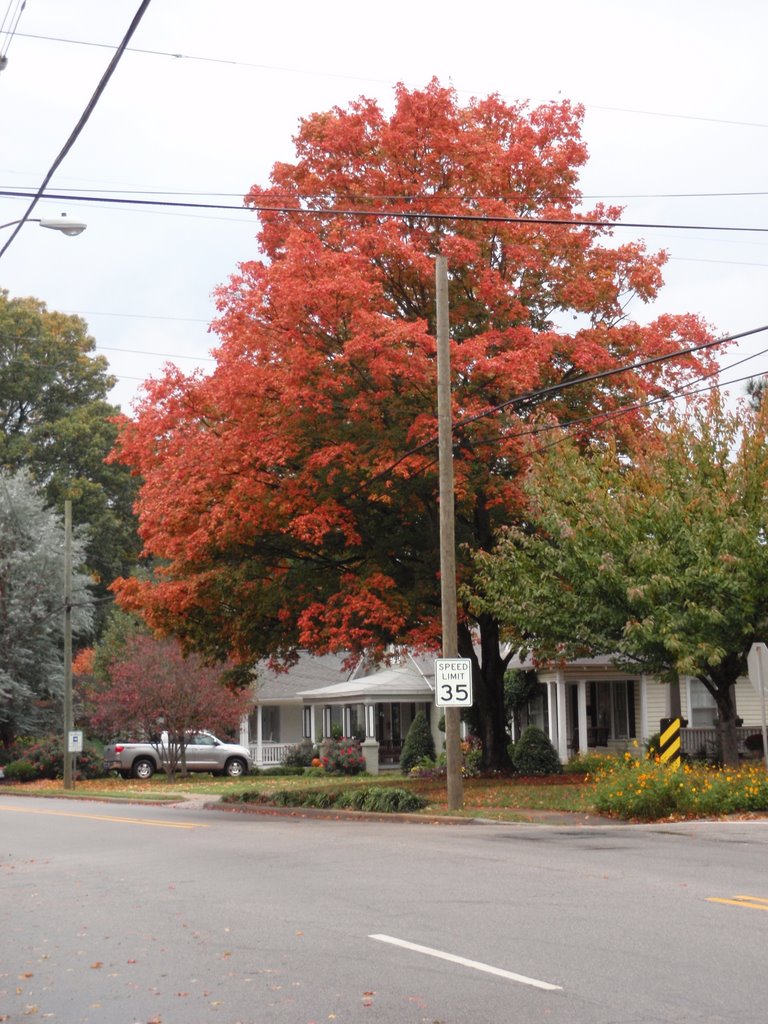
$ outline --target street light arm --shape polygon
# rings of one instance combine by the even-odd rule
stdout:
[[[66,215],[62,214],[61,218],[24,218],[8,222],[0,225],[1,229],[32,222],[38,223],[43,227],[58,231],[69,236],[75,236],[80,234],[86,229],[87,225],[82,221],[70,220],[66,219]]]

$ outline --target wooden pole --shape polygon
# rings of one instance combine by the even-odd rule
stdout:
[[[72,513],[71,500],[66,499],[64,506],[64,525],[65,529],[64,548],[64,667],[63,726],[64,731],[63,764],[63,786],[65,790],[73,788],[72,756],[69,752],[69,735],[73,727],[72,672]]]
[[[444,658],[456,658],[458,653],[455,548],[455,527],[451,390],[450,347],[447,264],[445,257],[438,256],[436,262],[437,374],[439,471],[441,605],[442,623],[442,650]],[[460,742],[460,709],[456,707],[445,707],[447,771],[447,797],[449,810],[459,810],[463,805],[462,760]]]

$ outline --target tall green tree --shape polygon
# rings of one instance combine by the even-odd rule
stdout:
[[[0,291],[0,465],[11,470],[26,468],[43,488],[48,502],[62,511],[64,498],[72,498],[74,524],[89,524],[87,565],[105,594],[105,586],[135,563],[139,548],[132,508],[138,484],[123,467],[104,463],[116,437],[118,408],[106,400],[114,381],[104,357],[95,354],[95,344],[82,318],[49,311],[41,301],[31,298],[9,298],[7,291]]]
[[[25,470],[13,474],[0,469],[0,743],[7,746],[20,734],[30,734],[61,722],[61,697],[63,690],[64,561],[64,528],[60,517],[46,505],[43,494]],[[76,637],[88,635],[92,620],[92,599],[88,589],[89,577],[81,571],[74,571],[72,581],[73,611],[72,616],[73,632]],[[73,566],[82,565],[86,546],[84,536],[76,534],[73,540]]]
[[[593,447],[586,455],[567,439],[535,460],[525,482],[532,515],[525,527],[510,527],[493,553],[479,556],[479,582],[484,595],[479,607],[499,620],[504,636],[515,647],[533,651],[537,658],[555,661],[586,655],[612,655],[620,665],[673,681],[686,674],[700,680],[716,701],[726,763],[738,763],[733,685],[747,671],[746,658],[752,643],[768,637],[768,409],[727,411],[716,394],[705,407],[670,415],[660,431],[647,433],[644,448],[630,461],[613,447]]]
[[[298,649],[384,652],[389,645],[440,646],[439,502],[436,458],[435,255],[448,258],[455,417],[464,421],[455,443],[456,525],[461,583],[472,589],[472,550],[493,548],[500,527],[525,515],[518,478],[527,458],[523,434],[529,417],[546,413],[558,420],[606,412],[686,378],[695,365],[688,358],[613,378],[613,383],[542,395],[487,416],[510,397],[707,339],[707,329],[693,316],[663,316],[643,327],[627,316],[630,301],[650,302],[661,285],[662,254],[648,255],[638,243],[603,244],[604,222],[619,218],[619,208],[596,207],[569,225],[582,207],[577,174],[586,159],[578,109],[561,102],[530,110],[492,96],[461,105],[454,91],[432,82],[424,90],[397,89],[391,116],[367,99],[306,118],[296,137],[296,160],[275,164],[270,188],[253,188],[247,201],[261,210],[260,257],[243,264],[219,296],[217,369],[205,378],[172,371],[150,385],[135,418],[124,424],[117,455],[145,479],[139,502],[142,537],[162,567],[152,580],[118,583],[121,601],[192,648],[247,664],[265,655],[290,659]],[[493,614],[474,616],[465,604],[459,610],[459,652],[473,662],[473,689],[486,766],[502,767],[508,756],[503,676],[508,663]]]

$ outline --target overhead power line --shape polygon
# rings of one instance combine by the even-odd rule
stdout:
[[[768,196],[768,190],[750,191],[652,193],[597,193],[581,194],[580,199],[592,201],[626,199],[668,199],[691,198],[751,198]],[[135,195],[148,196],[214,196],[226,198],[242,198],[242,192],[232,192],[204,190],[117,188],[90,188],[86,194]],[[411,201],[421,198],[416,194],[359,193],[355,198],[359,201]],[[500,201],[512,201],[516,197],[511,193],[507,195],[498,193],[491,197]],[[289,193],[284,193],[281,197],[289,200],[295,198]],[[321,197],[305,193],[303,198],[308,199]],[[271,192],[273,198],[282,194]]]
[[[394,83],[390,80],[374,78],[367,76],[311,69],[271,65],[244,61],[228,58],[221,58],[142,48],[128,48],[128,52],[181,60],[249,68],[257,70],[357,81],[367,81],[372,83],[394,87]],[[661,117],[735,126],[736,127],[768,128],[768,123],[745,121],[696,115],[594,104],[583,104],[584,108],[604,111],[644,116]],[[42,40],[73,45],[112,49],[111,45],[92,41],[29,33],[18,33],[19,37]],[[460,93],[467,93],[467,89],[456,89]]]
[[[381,209],[328,208],[257,204],[239,205],[216,203],[206,203],[78,195],[58,192],[50,197],[39,191],[34,199],[51,198],[75,202],[87,202],[125,206],[140,206],[187,209],[240,211],[246,212],[290,214],[305,216],[427,220],[446,222],[467,222],[574,227],[598,229],[630,228],[640,230],[680,230],[725,232],[768,233],[768,227],[724,225],[634,222],[568,217],[513,216],[451,212],[437,212],[413,208],[393,210]],[[30,193],[23,190],[0,190],[0,197],[28,197]]]
[[[125,51],[128,43],[152,0],[142,0],[122,41],[115,51],[114,55],[76,125],[63,147],[55,159],[24,214],[7,240],[0,250],[0,259],[3,256],[29,218],[38,202],[44,195],[46,187],[72,147],[90,118],[101,96]]]
[[[586,383],[590,383],[678,358],[767,331],[768,325],[760,327],[695,345],[666,354],[563,381],[558,384],[525,392],[470,416],[457,420],[452,424],[455,431],[511,407],[555,394]],[[389,465],[374,475],[367,483],[371,483],[390,474],[395,468],[411,456],[437,444],[437,436],[435,435],[406,451]],[[601,413],[605,418],[609,413]]]

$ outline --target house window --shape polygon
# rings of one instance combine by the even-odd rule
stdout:
[[[527,723],[536,726],[548,735],[549,729],[549,710],[547,698],[546,687],[541,685],[540,691],[533,699],[528,702],[527,709]],[[523,723],[523,730],[525,727],[525,720]]]
[[[402,738],[401,731],[401,707],[399,703],[393,703],[391,707],[392,733],[392,740],[399,740]]]
[[[689,693],[690,725],[694,727],[714,727],[717,710],[715,700],[700,680],[696,679],[688,679]]]
[[[264,706],[262,709],[262,740],[275,742],[279,740],[280,736],[280,710],[279,706]]]
[[[604,746],[609,739],[626,739],[635,735],[634,680],[618,680],[593,682],[589,683],[588,696],[588,724],[590,728],[590,745]]]
[[[303,738],[312,738],[312,709],[309,705],[302,709],[303,729]]]

